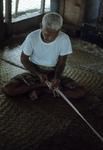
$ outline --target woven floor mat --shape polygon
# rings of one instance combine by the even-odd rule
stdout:
[[[64,150],[73,149],[71,150],[77,149],[82,150],[80,149],[86,150],[90,148],[96,150],[102,150],[103,146],[96,136],[93,133],[85,124],[66,103],[62,98],[57,98],[44,96],[38,99],[38,101],[30,101],[27,96],[12,98],[5,96],[2,91],[1,87],[12,77],[25,71],[8,63],[4,61],[0,60],[0,148],[2,150],[46,150]],[[71,101],[85,117],[95,128],[103,136],[103,105],[102,96],[103,82],[102,69],[100,64],[102,63],[102,59],[84,52],[78,51],[80,52],[73,52],[75,53],[68,58],[66,67],[64,71],[64,74],[76,80],[79,84],[84,85],[87,90],[88,90],[88,94],[85,98],[78,101]],[[19,58],[20,54],[20,51],[17,47],[16,52],[13,48],[13,51],[8,51],[8,49],[0,54],[0,57],[11,62],[21,65]],[[89,65],[95,63],[97,65],[93,68],[94,67]]]
[[[43,142],[57,134],[57,135],[63,132],[68,127],[75,115],[68,115],[70,111],[65,104],[62,103],[56,100],[51,99],[47,101],[45,99],[41,100],[38,100],[38,102],[32,102],[28,99],[24,97],[21,99],[17,99],[14,101],[8,98],[8,99],[3,95],[1,95],[0,98],[0,142],[3,148],[8,149],[33,149],[31,148],[38,149],[38,147],[40,147]]]
[[[65,101],[60,98],[49,97],[45,96],[33,102],[27,97],[26,96],[13,98],[7,97],[1,91],[0,98],[0,149],[11,150],[33,150],[31,149],[40,150],[49,150],[47,149],[54,150],[62,150],[71,149],[69,148],[75,149],[75,148],[87,150],[90,146],[95,150],[98,150],[94,148],[102,149],[102,145],[98,139],[89,128],[85,124],[66,103]],[[86,97],[86,98],[76,102],[72,101],[74,104],[78,109],[95,128],[102,134],[103,134],[103,111],[102,113],[103,107],[103,103],[96,97],[91,95],[91,96]]]
[[[90,92],[91,94],[91,92],[95,93],[96,92],[100,94],[100,96],[103,88],[103,58],[99,56],[99,54],[98,52],[97,54],[97,49],[93,56],[93,52],[91,53],[89,53],[92,51],[88,50],[89,52],[86,52],[86,50],[83,51],[80,46],[82,46],[85,50],[86,49],[85,46],[87,43],[88,42],[84,42],[84,43],[79,41],[78,44],[74,41],[76,44],[73,45],[75,50],[74,51],[72,55],[67,59],[67,64],[65,68],[64,73],[66,76],[70,77],[76,81],[80,84],[84,86],[85,86],[86,90]],[[20,61],[20,57],[21,51],[20,46],[17,47],[12,49],[6,48],[5,51],[1,51],[0,56],[1,59],[15,65],[22,66],[21,62]],[[90,44],[89,45],[87,49],[92,48]],[[10,72],[7,74],[12,74],[11,76],[13,76],[13,74],[12,72],[10,73]],[[98,48],[101,53],[103,51],[100,51],[100,48],[96,47]],[[98,54],[98,57],[95,55]],[[77,49],[78,47],[79,49],[79,50]],[[82,45],[84,44],[84,46]],[[97,48],[93,48],[95,49]],[[81,45],[80,44],[81,42]],[[3,67],[2,68],[3,70]]]
[[[15,47],[17,48],[13,48],[11,49],[7,47],[3,50],[0,51],[0,58],[4,59],[5,60],[9,60],[7,61],[13,62],[17,64],[22,66],[21,62],[20,61],[20,57],[21,51],[20,46]]]

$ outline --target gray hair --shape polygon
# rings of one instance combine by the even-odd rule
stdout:
[[[57,31],[60,30],[63,24],[63,19],[61,15],[55,12],[50,12],[46,14],[45,14],[42,20],[42,26],[43,28],[47,28],[52,29]]]

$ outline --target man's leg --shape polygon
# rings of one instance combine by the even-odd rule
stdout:
[[[31,76],[27,73],[23,73],[25,74],[18,75],[13,78],[2,88],[4,93],[10,96],[14,96],[21,95],[27,93],[35,88],[35,84],[33,80],[33,82],[30,80],[32,80],[32,76]],[[32,84],[30,83],[32,82]]]
[[[86,91],[83,86],[81,86],[72,79],[67,77],[62,77],[61,81],[61,85],[63,92],[68,98],[75,99],[79,99],[85,96],[86,95]]]

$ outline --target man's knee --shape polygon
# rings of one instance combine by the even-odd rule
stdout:
[[[7,95],[11,96],[15,96],[15,91],[13,90],[15,90],[12,86],[8,85],[6,85],[2,87],[2,91]]]
[[[17,95],[17,91],[16,93],[18,87],[20,87],[20,82],[21,81],[17,80],[15,77],[11,79],[7,84],[2,87],[2,90],[6,95],[11,96],[16,96]]]

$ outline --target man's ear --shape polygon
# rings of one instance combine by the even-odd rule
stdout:
[[[60,29],[56,32],[58,33],[62,30]]]

